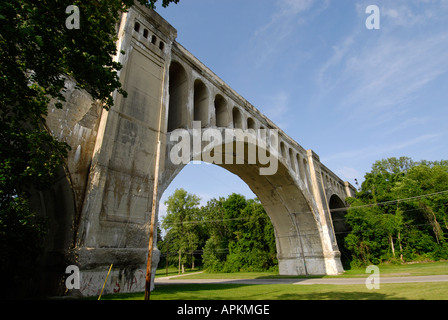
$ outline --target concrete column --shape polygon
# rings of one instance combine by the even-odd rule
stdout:
[[[320,231],[326,270],[327,274],[334,275],[343,272],[342,264],[340,260],[340,253],[333,250],[333,247],[330,234],[332,229],[328,224],[326,216],[326,212],[330,213],[328,204],[325,200],[325,193],[322,187],[320,168],[320,160],[318,155],[311,150],[307,150],[308,161],[310,170],[310,174],[311,184],[310,188],[315,199],[318,212],[318,223],[320,223],[319,230]]]

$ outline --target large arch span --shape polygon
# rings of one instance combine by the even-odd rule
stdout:
[[[216,164],[242,179],[259,199],[271,220],[274,226],[280,274],[287,275],[336,274],[342,271],[338,261],[338,252],[331,254],[332,248],[326,248],[327,243],[323,242],[323,231],[320,227],[319,215],[308,191],[303,189],[304,185],[298,182],[297,177],[287,164],[277,157],[278,169],[274,175],[260,175],[260,169],[263,165],[256,163],[250,164],[246,159],[244,163],[237,164],[237,154],[232,154],[232,164],[225,164],[225,157],[223,153],[221,164]],[[161,195],[186,165],[185,163],[174,165],[168,162],[164,170],[160,191]],[[170,152],[176,143],[171,141],[168,145],[166,157],[170,157]],[[211,163],[196,155],[191,154],[190,161],[198,159]],[[223,150],[230,149],[229,145],[224,144],[218,147]],[[250,146],[245,142],[246,156]],[[233,142],[232,150],[236,150],[236,143]]]

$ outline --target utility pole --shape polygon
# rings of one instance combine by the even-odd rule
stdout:
[[[154,180],[152,205],[150,225],[150,229],[148,249],[146,276],[145,291],[144,300],[150,300],[151,285],[152,271],[152,259],[154,240],[155,219],[156,213],[156,207],[158,195],[159,168],[160,163],[161,143],[161,132],[163,109],[163,87],[165,83],[165,75],[166,71],[164,67],[162,81],[161,101],[159,116],[158,132],[157,145],[156,158]]]
[[[148,249],[148,253],[146,275],[145,293],[144,300],[150,300],[151,283],[152,271],[152,258],[154,238],[155,220],[157,197],[158,180],[160,151],[160,140],[158,141],[157,150],[156,164],[155,171],[153,196],[151,217],[150,226],[150,231]]]

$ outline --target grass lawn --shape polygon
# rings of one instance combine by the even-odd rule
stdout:
[[[213,284],[169,285],[158,286],[151,294],[151,300],[448,300],[448,284],[446,283],[421,283],[399,284],[382,284],[379,290],[369,290],[363,285],[292,285],[288,284],[270,285]],[[103,300],[143,300],[143,293],[134,293],[132,294],[125,294],[111,295],[102,297]]]
[[[448,274],[448,261],[439,261],[441,262],[421,263],[413,263],[401,265],[379,265],[380,271],[382,276],[414,276],[437,275],[444,275]],[[365,276],[369,275],[365,273],[365,269],[354,269],[352,270],[347,270],[343,275],[335,277],[348,277]]]
[[[448,283],[442,282],[440,283],[382,284],[378,290],[368,290],[365,285],[294,285],[290,284],[256,285],[232,284],[189,284],[157,285],[155,291],[151,293],[151,300],[407,300],[448,300]],[[401,265],[392,265],[380,266],[381,276],[408,276],[448,274],[448,262],[438,262],[436,263],[425,263]],[[216,274],[203,273],[182,276],[182,279],[192,278],[213,279],[245,279],[268,278],[282,278],[278,274],[266,272],[267,273],[246,273]],[[143,293],[135,293],[104,296],[103,300],[143,300]],[[365,269],[351,270],[338,277],[366,277]],[[165,276],[165,270],[156,276]],[[177,272],[173,271],[168,275],[177,275]]]
[[[380,265],[379,267],[381,275],[385,277],[390,276],[414,276],[435,275],[448,274],[448,261],[444,261],[442,262],[422,263],[418,263],[399,265]],[[305,276],[282,276],[275,272],[251,272],[229,273],[206,273],[208,272],[198,273],[195,271],[191,271],[192,275],[184,274],[181,279],[262,279],[291,278],[305,278]],[[335,276],[311,276],[309,277],[326,278],[339,278],[368,277],[370,274],[365,273],[365,268],[361,269],[357,269],[347,270],[344,274]],[[178,275],[177,271],[168,273],[169,276]],[[157,272],[158,276],[166,276],[165,272],[161,273]]]

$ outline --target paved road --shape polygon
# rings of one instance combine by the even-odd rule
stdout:
[[[182,279],[178,276],[173,277],[155,278],[155,285],[180,284],[218,284],[216,283],[225,284],[289,284],[302,285],[323,284],[344,285],[365,284],[366,278],[320,278],[298,279]],[[448,282],[448,275],[437,275],[433,276],[404,276],[400,277],[394,276],[383,276],[380,278],[381,284],[390,283],[405,283],[428,282]]]

